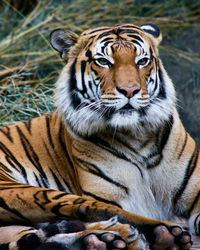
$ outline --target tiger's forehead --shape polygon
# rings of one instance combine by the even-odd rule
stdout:
[[[148,39],[143,30],[139,27],[135,25],[129,24],[122,24],[124,25],[109,26],[105,26],[92,29],[90,29],[82,33],[81,36],[83,36],[88,37],[89,41],[89,44],[93,44],[97,45],[95,49],[95,47],[93,48],[94,50],[99,49],[97,48],[102,49],[102,46],[107,47],[107,46],[112,48],[113,52],[119,49],[123,48],[132,49],[132,48],[139,53],[141,53],[141,48],[145,48],[149,47],[147,41]]]
[[[82,33],[81,36],[85,36],[89,38],[88,39],[95,41],[100,40],[107,39],[109,38],[117,41],[120,37],[122,40],[125,39],[130,41],[133,40],[138,40],[140,41],[147,38],[145,32],[139,27],[135,25],[129,24],[122,24],[124,25],[109,26],[105,26],[92,29],[90,29]]]
[[[118,35],[124,33],[131,33],[143,32],[143,30],[138,26],[130,24],[121,24],[123,25],[108,26],[104,26],[96,28],[93,28],[85,31],[80,35],[85,36],[90,36],[92,38],[99,35],[102,36],[111,34],[115,34]]]

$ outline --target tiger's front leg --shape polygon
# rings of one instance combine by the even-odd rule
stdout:
[[[73,234],[68,234],[66,238],[66,234],[58,234],[49,238],[46,242],[46,244],[51,243],[57,243],[61,242],[67,246],[70,245],[70,249],[85,249],[89,250],[98,249],[104,250],[111,249],[130,249],[134,250],[143,249],[147,249],[146,246],[147,246],[146,242],[139,234],[137,229],[127,224],[122,224],[118,222],[117,215],[108,220],[92,223],[85,223],[85,230],[81,232]],[[126,242],[121,239],[121,235],[125,241],[126,239]],[[52,226],[50,224],[47,228]],[[67,223],[63,221],[62,223]]]
[[[175,247],[178,249],[189,249],[191,246],[191,239],[189,234],[185,232],[175,224],[167,222],[152,220],[126,211],[118,207],[94,200],[90,200],[76,195],[68,194],[64,192],[52,190],[45,188],[34,187],[27,185],[25,185],[10,181],[2,181],[0,184],[0,220],[3,221],[13,223],[28,223],[28,224],[36,222],[51,222],[63,219],[78,219],[87,222],[91,222],[107,220],[116,215],[118,216],[119,222],[129,224],[133,226],[137,226],[140,232],[144,233],[152,248],[153,249],[169,249]]]
[[[0,249],[3,250],[7,249],[14,250],[22,250],[27,249],[31,250],[54,249],[64,250],[68,249],[73,250],[80,250],[85,249],[90,250],[99,249],[103,250],[112,249],[124,250],[127,249],[127,245],[124,240],[122,240],[119,233],[114,231],[111,231],[115,225],[119,226],[119,224],[116,217],[114,217],[109,220],[96,223],[88,223],[84,225],[81,221],[62,221],[54,223],[50,223],[38,229],[32,227],[22,226],[17,225],[0,227]],[[138,237],[138,233],[136,229],[132,228],[132,233],[129,242],[130,249],[138,249],[139,246],[137,238]],[[140,241],[140,246],[144,245],[141,239]],[[126,225],[128,230],[128,225]]]

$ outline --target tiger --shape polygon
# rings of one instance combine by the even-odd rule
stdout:
[[[53,30],[50,36],[50,44],[58,52],[65,63],[56,83],[55,90],[56,110],[52,113],[27,121],[17,122],[13,125],[0,128],[0,249],[134,249],[190,249],[192,245],[191,234],[200,234],[200,199],[200,167],[199,150],[195,142],[183,127],[176,108],[176,96],[174,86],[159,57],[158,47],[162,39],[162,33],[156,24],[125,24],[91,28],[78,35],[71,31],[60,29]],[[175,217],[185,218],[189,229],[184,229],[173,221]]]

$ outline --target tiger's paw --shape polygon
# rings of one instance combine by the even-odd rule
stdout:
[[[192,244],[191,236],[189,232],[183,230],[181,227],[177,226],[172,226],[158,225],[153,229],[153,233],[154,234],[150,233],[145,234],[145,235],[147,239],[150,243],[150,248],[156,250],[162,250],[166,249],[177,250],[187,250],[191,248]]]
[[[91,239],[91,246],[93,245],[93,239],[96,245],[98,245],[97,241],[98,243],[103,242],[102,245],[102,250],[103,248],[106,244],[106,249],[131,249],[129,250],[143,249],[141,250],[147,249],[147,243],[143,235],[140,235],[137,229],[129,224],[122,224],[118,222],[118,218],[119,217],[115,216],[109,219],[109,220],[86,224],[86,229],[92,231],[91,235],[86,236],[86,237],[83,242],[89,244]],[[93,249],[93,248],[89,246],[88,250],[89,249]]]
[[[117,235],[109,232],[109,233],[105,232],[107,233],[100,233],[102,234],[95,233],[91,233],[87,235],[83,235],[79,233],[61,234],[51,237],[37,248],[33,249],[36,250],[47,250],[51,249],[58,250],[112,250],[128,250],[127,245],[123,239]]]
[[[109,232],[105,232],[107,233],[102,233],[101,235],[93,234],[87,235],[83,240],[84,245],[86,250],[107,250],[111,249],[122,250],[128,249],[127,246],[126,242],[120,237],[119,236]]]
[[[73,250],[109,250],[113,249],[120,250],[126,250],[128,249],[135,250],[139,248],[128,248],[127,243],[116,233],[118,232],[104,232],[100,231],[92,232],[83,231],[83,232],[72,233],[66,234],[58,234],[51,237],[46,240],[37,250],[53,249],[57,249],[68,250],[68,249]]]
[[[61,226],[57,224],[55,229],[50,231],[49,237],[43,245],[50,246],[54,246],[55,244],[59,244],[66,247],[71,250],[109,250],[113,249],[122,250],[128,249],[130,250],[147,249],[145,248],[141,248],[141,241],[138,232],[134,227],[128,224],[123,224],[119,223],[117,217],[113,217],[108,220],[92,223],[85,223],[85,230],[73,233],[65,233],[63,229],[61,231]],[[65,223],[62,223],[62,229]],[[58,232],[55,236],[52,234]],[[56,228],[59,227],[59,230]]]

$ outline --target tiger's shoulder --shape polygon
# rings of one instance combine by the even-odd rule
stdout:
[[[60,130],[62,130],[63,123],[62,121],[62,117],[59,115],[57,111],[54,111],[53,113],[34,118],[30,120],[22,121],[15,122],[13,125],[6,126],[4,127],[0,127],[0,141],[3,142],[3,141],[13,143],[18,137],[20,138],[24,136],[22,135],[29,137],[34,136],[34,140],[40,141],[39,136],[44,135],[50,136],[50,134],[58,134]]]

